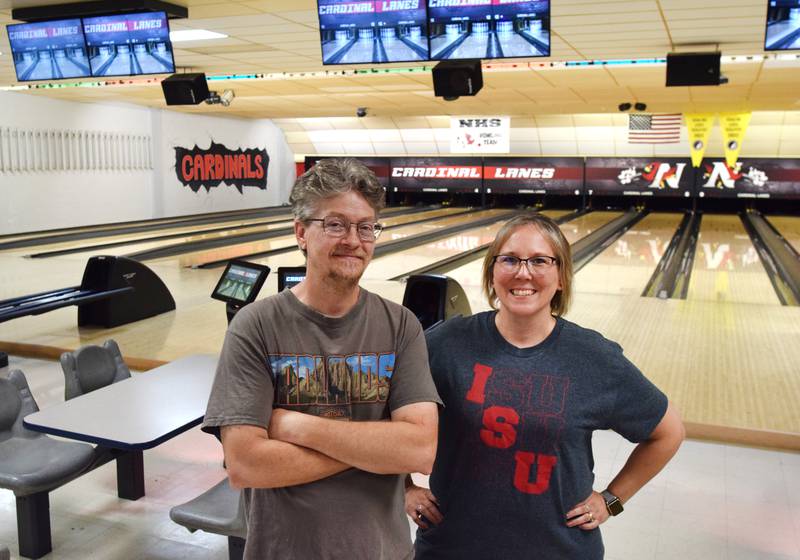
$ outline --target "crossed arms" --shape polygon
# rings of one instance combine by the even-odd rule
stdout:
[[[430,473],[436,453],[438,420],[437,404],[430,402],[422,402],[402,406],[393,411],[389,421],[350,421],[333,420],[282,409],[273,409],[268,429],[251,425],[223,426],[221,433],[229,480],[233,488],[277,488],[302,484],[328,477],[353,467],[376,474]]]

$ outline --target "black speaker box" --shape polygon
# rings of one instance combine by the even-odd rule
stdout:
[[[210,94],[205,74],[203,73],[186,73],[182,74],[174,74],[170,76],[162,81],[162,87],[167,105],[195,105],[204,101],[209,98]]]
[[[462,96],[474,96],[481,90],[483,83],[480,60],[447,60],[439,62],[433,69],[432,73],[435,96],[449,98],[456,98]]]
[[[720,66],[721,52],[713,53],[671,53],[667,55],[666,86],[697,86],[720,85]]]

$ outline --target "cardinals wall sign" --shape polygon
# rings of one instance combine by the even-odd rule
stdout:
[[[178,146],[174,147],[175,153],[175,168],[177,177],[181,184],[190,187],[195,193],[203,186],[207,191],[224,183],[237,188],[241,194],[244,187],[249,186],[265,190],[267,185],[267,172],[269,157],[265,149],[256,148],[231,150],[223,145],[212,142],[209,148],[204,150],[195,145],[191,150]]]

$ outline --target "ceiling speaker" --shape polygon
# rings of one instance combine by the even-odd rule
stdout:
[[[447,60],[439,62],[433,69],[432,73],[435,95],[450,100],[463,96],[474,96],[481,90],[483,83],[480,60]]]
[[[720,65],[721,53],[715,52],[713,53],[671,53],[667,55],[667,63],[666,86],[697,86],[720,85]]]
[[[205,74],[203,73],[185,73],[183,74],[174,74],[163,80],[161,83],[167,105],[196,105],[204,101],[209,98],[210,94]]]

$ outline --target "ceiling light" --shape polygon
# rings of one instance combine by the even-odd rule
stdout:
[[[173,43],[178,42],[220,39],[229,37],[227,35],[202,29],[190,29],[188,30],[179,30],[170,32],[170,38]]]

